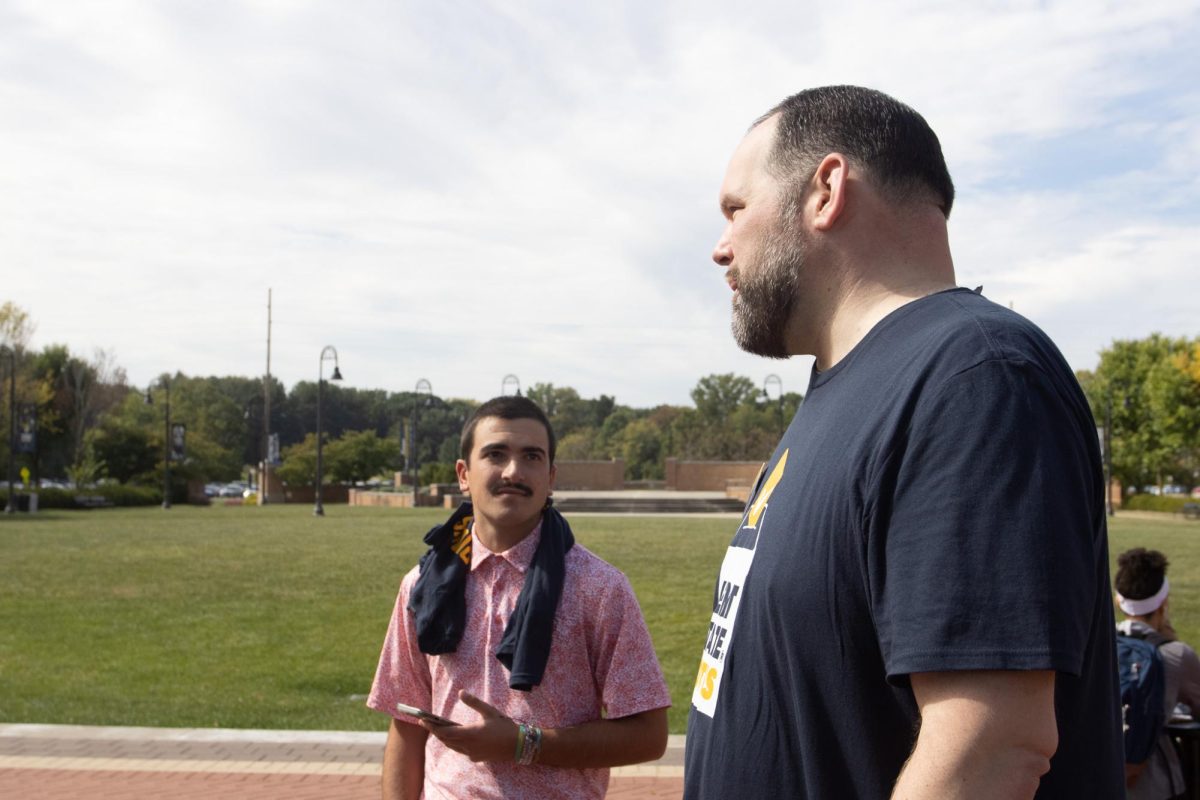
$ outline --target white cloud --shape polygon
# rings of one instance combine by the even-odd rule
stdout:
[[[510,372],[639,405],[684,401],[698,377],[711,372],[779,373],[789,391],[806,384],[808,360],[784,365],[739,353],[728,335],[728,293],[708,256],[720,227],[714,197],[726,160],[748,123],[780,98],[805,86],[835,81],[876,85],[919,108],[938,131],[960,191],[952,229],[961,280],[1029,314],[1055,336],[1077,367],[1117,335],[1198,334],[1174,287],[1194,275],[1200,153],[1200,102],[1179,77],[1198,72],[1193,47],[1200,17],[1193,3],[942,3],[758,4],[752,12],[712,2],[654,4],[445,3],[420,6],[364,1],[337,5],[311,3],[165,4],[10,3],[0,9],[0,258],[5,267],[6,295],[32,312],[42,344],[61,340],[80,352],[111,346],[135,383],[167,369],[199,374],[255,374],[264,366],[266,289],[275,287],[274,371],[288,384],[311,378],[322,345],[335,344],[351,385],[401,390],[426,376],[438,393],[483,398]],[[1093,175],[1088,161],[1066,171],[1062,160],[1088,146],[1103,169]]]

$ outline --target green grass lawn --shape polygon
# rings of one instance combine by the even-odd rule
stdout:
[[[387,720],[363,707],[400,578],[422,552],[421,535],[445,516],[443,511],[328,507],[326,518],[314,518],[306,505],[49,512],[0,518],[0,721],[159,726],[383,730]],[[626,572],[638,594],[672,693],[671,731],[682,732],[707,623],[714,580],[735,522],[726,518],[576,517],[571,520],[579,541]],[[1173,619],[1183,638],[1200,642],[1200,524],[1169,518],[1146,520],[1117,517],[1112,526],[1111,553],[1142,543],[1165,551],[1171,559]]]
[[[446,516],[442,510],[399,510],[328,506],[326,518],[314,518],[308,506],[176,508],[116,509],[86,512],[53,511],[0,519],[0,721],[161,726],[383,730],[387,720],[363,708],[400,579],[423,551],[422,535]],[[725,519],[579,517],[572,522],[579,541],[626,572],[638,594],[673,693],[672,731],[683,731],[692,680],[703,643],[714,578],[735,522]]]

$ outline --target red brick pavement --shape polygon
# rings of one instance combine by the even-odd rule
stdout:
[[[380,793],[378,771],[383,739],[381,734],[268,731],[231,731],[10,725],[0,724],[0,800],[74,800],[81,798],[104,800],[339,800],[378,800]],[[674,737],[663,759],[645,767],[617,770],[610,782],[608,797],[614,800],[676,800],[682,796],[682,737]]]
[[[95,800],[379,800],[380,785],[378,777],[299,775],[197,773],[180,772],[176,773],[34,769],[0,769],[0,800],[79,800],[86,797]],[[660,778],[614,777],[610,784],[607,800],[678,800],[682,795],[682,778]]]

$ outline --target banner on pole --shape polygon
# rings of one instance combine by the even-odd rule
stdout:
[[[171,432],[169,452],[171,461],[184,461],[186,454],[185,444],[186,430],[186,425],[182,423],[173,423],[171,427]]]
[[[18,432],[16,446],[16,452],[30,454],[36,453],[37,425],[37,408],[35,404],[19,404],[18,409]]]

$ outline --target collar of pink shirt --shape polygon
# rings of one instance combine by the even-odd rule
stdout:
[[[502,553],[494,553],[483,544],[476,534],[472,525],[472,536],[471,563],[470,568],[472,572],[490,557],[500,558],[507,561],[522,573],[527,572],[540,541],[540,533],[542,525],[540,520],[533,530],[520,542]]]

